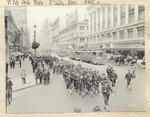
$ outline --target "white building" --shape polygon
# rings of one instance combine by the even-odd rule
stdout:
[[[43,49],[47,49],[48,51],[49,47],[49,46],[52,40],[51,33],[51,23],[49,19],[50,18],[46,18],[41,28],[40,32],[40,36],[38,40],[38,41],[40,44],[40,48]]]
[[[68,14],[66,14],[66,28],[62,30],[59,32],[59,36],[60,44],[61,48],[65,49],[70,46],[76,46],[74,47],[84,46],[87,41],[88,31],[88,20],[86,18],[86,13],[81,11],[78,11],[78,9],[76,9]]]
[[[59,41],[60,37],[59,39],[59,33],[63,28],[64,30],[64,25],[65,27],[63,20],[60,19],[62,18],[57,17],[59,18],[55,18],[57,19],[52,23],[51,28],[51,34],[53,46],[54,49],[59,49],[60,43],[60,39]]]
[[[79,22],[77,21],[72,25],[71,26],[64,29],[65,30],[60,31],[59,36],[61,46],[67,48],[65,47],[73,46],[80,47],[78,46],[83,46],[85,45],[87,41],[88,31],[88,20],[84,20]]]
[[[88,45],[93,47],[95,46],[99,47],[100,46],[106,49],[107,50],[137,50],[144,51],[144,38],[145,26],[144,21],[145,13],[145,9],[144,5],[132,4],[106,4],[104,5],[92,5],[87,8],[89,20],[89,32]]]

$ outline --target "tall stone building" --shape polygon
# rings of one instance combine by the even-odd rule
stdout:
[[[28,31],[29,33],[27,23],[27,11],[26,7],[22,6],[23,7],[16,7],[10,6],[6,8],[7,10],[11,11],[11,13],[13,17],[14,21],[16,25],[20,31],[19,30],[20,36],[20,45],[18,45],[19,48],[22,52],[27,50],[30,48],[28,47],[30,43],[29,42],[29,36],[30,38]]]
[[[104,50],[118,50],[127,51],[132,50],[137,52],[141,52],[141,54],[144,54],[144,44],[145,24],[144,20],[145,14],[145,9],[144,5],[136,4],[106,4],[104,5],[92,5],[87,8],[89,20],[89,32],[88,43],[89,47],[93,48],[96,47],[103,47]]]

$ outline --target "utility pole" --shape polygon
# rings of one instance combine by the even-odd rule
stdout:
[[[36,22],[33,27],[34,27],[34,42],[36,42]],[[36,59],[36,49],[34,49],[34,56]]]

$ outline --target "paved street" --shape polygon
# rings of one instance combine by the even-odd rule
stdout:
[[[14,113],[45,112],[73,112],[74,107],[80,107],[82,112],[91,112],[93,107],[97,105],[100,106],[102,111],[106,111],[103,108],[104,106],[102,93],[101,92],[96,96],[92,97],[89,95],[84,98],[82,98],[79,94],[75,92],[71,96],[68,91],[67,93],[66,87],[61,74],[53,74],[51,70],[51,83],[48,85],[40,85],[29,88],[27,88],[23,90],[17,91],[13,93],[13,100],[12,104],[8,107],[7,112],[10,113]],[[126,82],[124,78],[125,75],[127,71],[130,67],[124,66],[114,66],[114,68],[118,75],[118,80],[116,86],[116,93],[112,94],[110,97],[109,108],[110,106],[110,111],[144,111],[145,105],[144,106],[145,102],[144,103],[145,97],[145,71],[142,69],[137,69],[136,79],[133,80],[131,84],[132,88],[132,90],[130,91],[126,89]],[[100,72],[100,74],[105,72],[107,67],[107,65],[97,66],[98,65],[93,65],[81,62],[82,67],[91,67]],[[30,84],[34,83],[32,70],[31,65],[26,65],[30,63],[26,60],[26,64],[24,62],[24,68],[25,66],[28,75],[28,79],[32,79],[31,83]],[[15,75],[19,76],[20,72],[18,67],[18,72],[15,72]],[[79,62],[77,61],[73,61],[73,63],[76,64]],[[63,58],[69,61],[72,61],[68,58]],[[17,83],[16,85],[15,82],[13,87],[16,87]],[[21,84],[21,80],[20,78],[20,82]],[[98,90],[101,90],[101,86],[100,89]]]

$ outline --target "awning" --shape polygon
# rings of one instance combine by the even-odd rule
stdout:
[[[19,52],[11,52],[10,54],[14,56],[23,55],[23,53]]]
[[[134,50],[141,51],[145,51],[145,48],[104,48],[102,49],[109,50]]]

